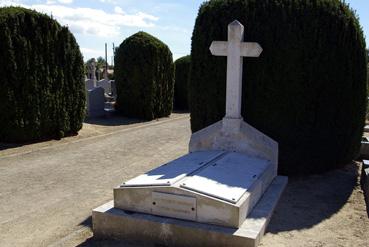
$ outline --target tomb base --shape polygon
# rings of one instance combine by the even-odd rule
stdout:
[[[145,243],[145,245],[182,246],[221,246],[246,247],[258,245],[264,233],[280,197],[287,184],[287,178],[278,176],[272,182],[262,197],[239,228],[232,228],[201,223],[140,213],[126,211],[114,208],[112,201],[93,210],[92,219],[94,236],[97,238],[111,238],[129,241],[136,241]]]

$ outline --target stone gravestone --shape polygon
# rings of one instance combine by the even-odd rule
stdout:
[[[112,90],[111,89],[111,81],[106,79],[103,79],[99,81],[98,80],[97,85],[98,87],[102,87],[105,91],[106,94],[111,94]]]
[[[86,91],[90,90],[96,87],[95,81],[91,79],[87,79],[86,81],[85,79],[85,87]]]
[[[97,60],[93,59],[87,64],[88,75],[88,79],[91,79],[96,82],[96,61]]]
[[[124,183],[114,190],[114,201],[93,210],[93,229],[95,237],[110,237],[146,241],[152,243],[173,246],[254,246],[258,244],[287,181],[286,177],[277,177],[278,144],[270,138],[243,121],[241,114],[242,71],[242,57],[258,57],[263,49],[256,43],[243,43],[244,28],[237,20],[228,25],[228,42],[213,42],[210,49],[214,56],[227,56],[227,84],[226,115],[223,120],[193,134],[190,143],[190,153]]]
[[[87,99],[87,111],[88,117],[100,117],[105,116],[105,109],[104,111],[105,105],[105,98],[104,89],[101,87],[97,87],[87,91],[88,94]]]

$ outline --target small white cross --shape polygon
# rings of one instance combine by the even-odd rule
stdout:
[[[210,48],[212,55],[219,56],[227,56],[227,76],[226,99],[226,118],[231,119],[241,119],[242,87],[243,59],[243,57],[259,57],[263,50],[258,43],[249,43],[243,42],[244,38],[244,26],[236,20],[228,25],[228,42],[222,41],[213,41]]]

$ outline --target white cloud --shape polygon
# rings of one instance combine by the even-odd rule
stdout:
[[[48,5],[53,4],[59,3],[64,4],[69,4],[73,3],[73,0],[47,0],[46,4],[50,4]]]
[[[104,51],[98,50],[93,49],[82,47],[80,49],[83,54],[88,54],[97,55],[101,55],[103,52]]]
[[[114,8],[115,13],[120,14],[125,14],[121,7],[117,6]]]
[[[115,0],[98,0],[103,3],[117,4],[117,1]]]
[[[134,27],[154,27],[156,22],[159,18],[142,12],[138,12],[134,14],[125,14],[120,7],[114,9],[115,13],[108,13],[102,10],[89,8],[75,8],[62,5],[50,4],[45,4],[27,5],[21,4],[17,1],[6,1],[4,3],[0,1],[0,6],[16,5],[20,5],[27,8],[35,9],[35,10],[46,14],[51,15],[63,25],[67,25],[73,33],[95,35],[104,37],[109,36],[118,36],[120,33],[120,28],[125,26]],[[66,2],[71,0],[57,0]]]
[[[69,4],[73,3],[73,0],[58,0],[59,3],[65,4]]]

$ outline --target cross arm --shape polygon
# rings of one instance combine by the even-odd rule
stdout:
[[[257,43],[253,42],[243,42],[245,43],[241,43],[241,56],[244,57],[259,57],[263,50],[261,46]]]
[[[222,41],[213,41],[210,47],[210,52],[211,50],[212,55],[217,56],[227,56],[228,46],[228,42]]]

